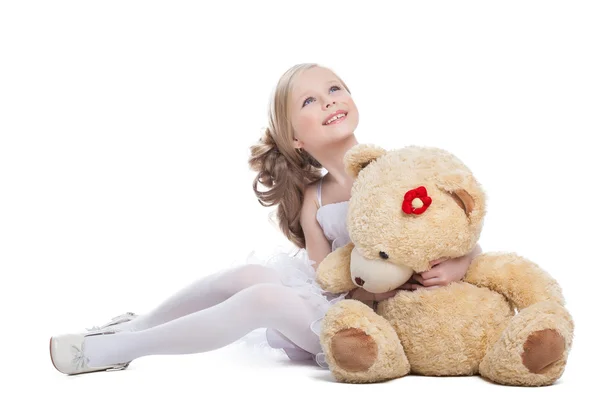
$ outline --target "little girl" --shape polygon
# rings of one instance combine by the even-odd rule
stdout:
[[[258,174],[253,184],[256,195],[263,206],[277,205],[279,227],[285,235],[300,250],[294,255],[279,251],[267,261],[252,262],[205,277],[184,288],[146,314],[126,313],[115,318],[103,326],[92,328],[86,332],[53,336],[50,340],[50,356],[55,369],[66,374],[125,369],[133,359],[151,355],[188,354],[210,351],[226,346],[260,328],[266,328],[266,340],[271,347],[284,350],[290,359],[312,359],[325,368],[315,321],[319,321],[332,304],[344,298],[351,298],[366,302],[383,300],[402,290],[437,287],[462,279],[473,257],[480,251],[479,247],[470,254],[461,258],[447,260],[394,291],[375,295],[360,289],[334,296],[321,290],[314,281],[315,270],[327,254],[350,241],[345,220],[353,179],[344,171],[343,154],[357,143],[354,133],[359,119],[358,110],[345,83],[329,69],[313,64],[301,64],[292,67],[280,78],[272,100],[269,116],[269,125],[259,143],[252,146],[249,164]],[[257,189],[258,182],[267,188],[265,193]]]

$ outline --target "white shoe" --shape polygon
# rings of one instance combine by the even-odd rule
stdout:
[[[109,334],[114,334],[115,332],[106,331],[102,332],[87,334],[67,334],[51,337],[50,342],[50,354],[51,360],[55,368],[60,372],[68,375],[72,375],[100,371],[115,371],[127,368],[130,362],[98,367],[88,367],[89,360],[85,355],[84,341],[86,337],[91,336]]]
[[[119,332],[123,330],[126,326],[121,325],[132,320],[138,317],[135,313],[129,312],[125,313],[120,315],[113,318],[108,322],[103,325],[99,326],[94,326],[91,328],[85,328],[90,333],[97,333],[104,332],[110,330],[110,331]]]

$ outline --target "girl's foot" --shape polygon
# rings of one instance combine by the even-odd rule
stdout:
[[[130,362],[94,367],[88,366],[89,360],[85,353],[85,338],[90,336],[110,334],[114,334],[115,331],[100,332],[85,334],[67,334],[50,337],[50,354],[51,360],[55,368],[60,372],[68,375],[72,375],[100,371],[111,371],[122,370],[128,367]]]

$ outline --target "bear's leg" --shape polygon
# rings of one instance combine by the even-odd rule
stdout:
[[[389,322],[374,312],[371,308],[356,300],[344,300],[337,303],[329,309],[323,321],[321,331],[321,343],[327,362],[334,377],[340,382],[359,383],[378,382],[400,377],[409,373],[410,367],[402,345],[395,331]]]
[[[491,344],[479,367],[480,375],[500,384],[519,386],[542,386],[551,385],[560,378],[564,371],[569,351],[572,343],[574,326],[572,318],[566,309],[558,303],[551,301],[544,301],[532,305],[524,309],[514,317],[495,343]]]

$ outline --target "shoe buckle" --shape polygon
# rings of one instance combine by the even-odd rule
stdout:
[[[120,324],[124,322],[127,322],[131,320],[135,317],[136,317],[136,314],[132,312],[127,312],[125,313],[120,315],[112,318],[110,321],[103,325],[99,326],[94,326],[91,328],[86,328],[86,330],[91,331],[96,331],[106,329],[112,326]]]

